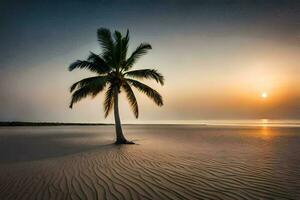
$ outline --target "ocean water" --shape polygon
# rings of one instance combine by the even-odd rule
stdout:
[[[250,120],[251,119],[247,120],[160,120],[154,121],[156,120],[142,121],[128,121],[125,123],[132,124],[170,124],[177,125],[175,124],[181,125],[179,124],[186,125],[198,125],[217,126],[236,126],[240,127],[242,126],[263,127],[300,127],[300,120],[292,119],[294,120],[287,120],[289,119],[281,120],[261,119],[254,119]]]

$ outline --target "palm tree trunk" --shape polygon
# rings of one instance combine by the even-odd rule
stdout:
[[[123,134],[120,118],[119,114],[118,103],[118,90],[117,90],[114,95],[114,112],[115,124],[116,136],[116,140],[115,144],[134,144],[133,142],[127,141]]]

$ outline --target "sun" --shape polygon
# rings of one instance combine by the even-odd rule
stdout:
[[[269,96],[268,95],[266,92],[262,92],[261,95],[262,98],[265,99]]]

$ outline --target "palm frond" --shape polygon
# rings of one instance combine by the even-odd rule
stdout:
[[[97,71],[99,74],[103,74],[108,73],[111,71],[111,67],[109,67],[107,63],[101,58],[102,57],[92,52],[90,52],[90,54],[87,60],[88,61],[96,65],[97,67]]]
[[[129,37],[129,31],[128,29],[124,38],[121,33],[119,31],[115,31],[114,35],[115,43],[115,48],[114,50],[116,62],[117,66],[122,68],[125,66],[126,62],[126,58],[128,49]]]
[[[90,78],[84,79],[80,81],[73,84],[70,89],[71,91],[71,92],[75,90],[75,88],[79,88],[74,92],[73,92],[70,104],[70,106],[68,107],[72,108],[75,103],[88,96],[90,96],[94,97],[100,92],[104,89],[107,83],[107,78],[105,77],[92,77]]]
[[[164,83],[164,79],[163,75],[156,70],[154,69],[144,69],[140,70],[137,70],[129,71],[123,74],[129,77],[141,79],[154,79],[158,84],[159,82],[162,86]]]
[[[126,83],[122,85],[122,88],[125,90],[126,94],[128,100],[132,110],[136,118],[138,118],[139,113],[137,101],[133,91],[128,83]]]
[[[121,59],[124,61],[126,61],[126,59],[129,43],[129,31],[127,28],[126,36],[122,38],[123,51],[122,52]],[[125,63],[122,63],[122,67],[123,65]]]
[[[70,88],[70,92],[73,92],[76,88],[79,89],[85,86],[86,85],[93,85],[100,87],[105,86],[106,82],[108,81],[108,77],[106,76],[96,76],[92,77],[86,78],[74,83]]]
[[[115,41],[114,50],[114,54],[115,62],[117,65],[117,67],[120,67],[121,62],[122,58],[123,45],[122,42],[122,35],[119,31],[115,31],[114,36]]]
[[[114,104],[114,95],[115,89],[111,84],[105,94],[104,106],[105,118],[108,116],[112,109]]]
[[[97,30],[97,34],[98,40],[102,49],[103,52],[102,53],[103,57],[107,63],[111,63],[114,59],[114,42],[112,38],[110,30],[105,28],[101,28]]]
[[[98,66],[95,64],[91,62],[83,60],[78,60],[76,61],[71,64],[70,63],[69,70],[70,71],[72,71],[77,68],[82,69],[87,69],[91,71],[92,72],[98,73],[99,71]]]
[[[144,55],[148,52],[148,50],[152,49],[151,45],[147,43],[141,43],[131,55],[127,60],[125,66],[124,65],[124,70],[128,70],[129,69],[137,62],[138,58],[139,58]]]
[[[136,88],[141,92],[145,94],[151,99],[159,106],[161,106],[163,105],[163,101],[162,97],[157,91],[146,85],[138,81],[131,79],[127,79],[129,78],[125,79],[128,83]]]

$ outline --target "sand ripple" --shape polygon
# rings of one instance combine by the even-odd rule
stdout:
[[[217,159],[209,159],[199,153],[191,156],[184,154],[161,153],[153,151],[141,149],[139,145],[122,147],[109,146],[103,149],[57,158],[28,162],[1,165],[0,182],[0,199],[24,200],[29,199],[100,199],[168,199],[172,200],[191,199],[300,199],[299,182],[299,169],[292,179],[286,179],[287,173],[296,173],[287,171],[276,174],[265,166],[260,167],[258,163],[250,163],[241,161],[223,162]]]
[[[300,199],[300,129],[278,128],[219,128],[196,126],[148,126],[124,126],[127,137],[138,139],[139,145],[120,146],[110,145],[114,135],[114,127],[105,126],[93,127],[56,127],[0,128],[0,200],[34,200],[61,199],[80,200],[105,199],[109,200],[120,199],[158,199],[180,200],[185,199],[231,200],[274,199]]]

